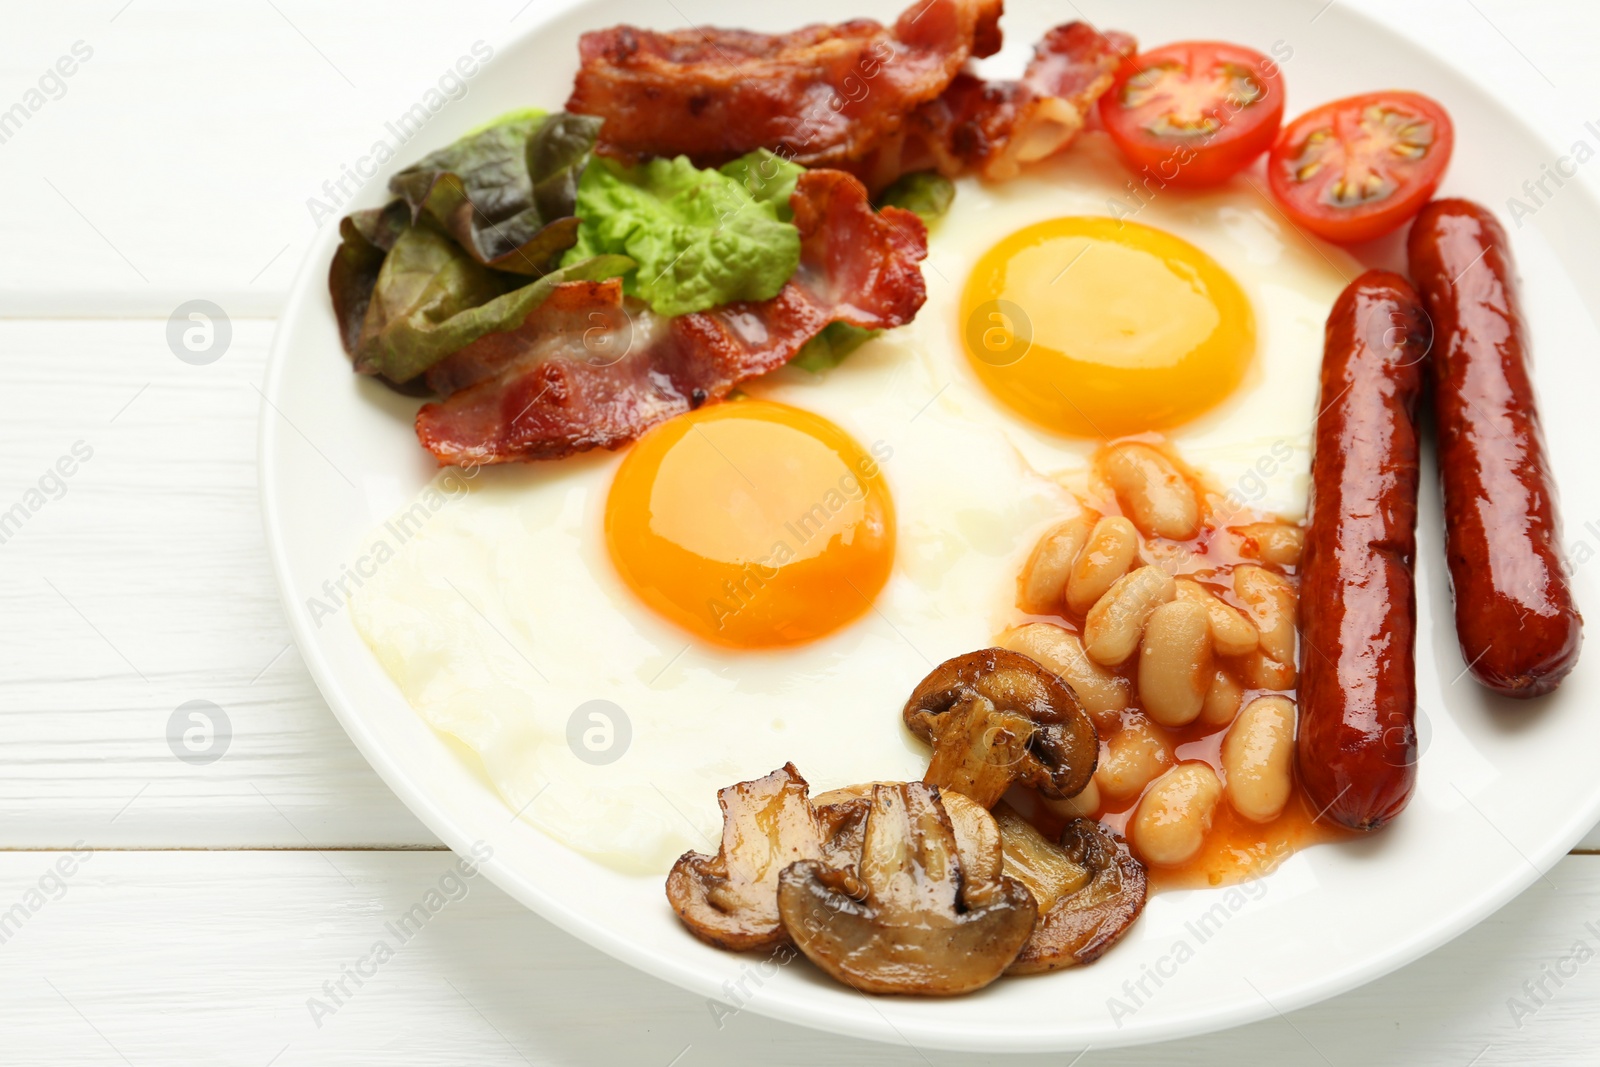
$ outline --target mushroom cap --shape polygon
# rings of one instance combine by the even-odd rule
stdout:
[[[1025,883],[1038,901],[1039,917],[1032,934],[1006,973],[1013,974],[1039,973],[1093,962],[1121,937],[1141,913],[1147,896],[1147,872],[1122,841],[1094,820],[1079,818],[1067,825],[1057,846],[1008,806],[1001,803],[993,813],[1001,835],[1005,874]]]
[[[777,908],[777,883],[780,870],[794,862],[822,856],[826,830],[808,798],[808,785],[791,763],[761,778],[727,787],[717,793],[724,820],[720,850],[715,856],[689,851],[678,859],[666,878],[666,893],[673,910],[696,937],[718,947],[738,951],[772,947],[788,941]]]
[[[907,728],[935,748],[925,782],[964,794],[990,808],[1013,782],[1021,782],[1056,800],[1076,795],[1090,782],[1098,759],[1098,739],[1092,722],[1070,685],[1026,655],[1000,648],[989,648],[951,658],[935,668],[915,689],[902,712]]]
[[[949,995],[981,988],[1003,973],[1032,933],[1037,911],[1032,895],[1020,882],[999,874],[997,830],[984,857],[963,867],[954,828],[936,788],[920,783],[873,786],[860,858],[853,867],[836,867],[820,860],[803,860],[785,868],[779,878],[778,905],[785,929],[802,952],[828,974],[860,991],[875,993]],[[981,833],[972,837],[972,848],[983,849]],[[971,805],[985,820],[988,814]]]

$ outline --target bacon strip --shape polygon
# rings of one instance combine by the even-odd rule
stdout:
[[[1089,111],[1110,86],[1122,62],[1137,51],[1133,37],[1117,32],[1102,34],[1085,22],[1072,22],[1051,29],[1037,45],[1021,81],[986,81],[963,71],[940,96],[916,109],[899,135],[883,140],[873,152],[848,168],[875,189],[912,170],[935,169],[951,177],[970,171],[992,181],[1015,177],[1023,164],[1045,158],[1066,146],[1083,128]]]
[[[430,383],[449,396],[421,408],[415,421],[418,438],[442,464],[473,465],[557,458],[598,447],[616,449],[662,421],[724,397],[739,383],[781,367],[829,323],[840,321],[868,329],[890,328],[909,322],[926,299],[919,263],[926,254],[926,230],[917,215],[890,206],[875,212],[860,181],[837,170],[811,170],[801,176],[790,202],[802,240],[801,263],[794,277],[770,301],[737,303],[665,320],[623,295],[618,282],[564,284],[516,330],[482,338],[430,371]]]
[[[1002,0],[916,0],[889,29],[872,20],[808,26],[779,36],[709,27],[661,33],[625,25],[584,34],[580,40],[581,67],[565,110],[604,117],[598,151],[631,160],[645,157],[687,155],[699,166],[716,166],[763,146],[807,166],[834,166],[863,157],[883,135],[896,132],[910,111],[941,94],[969,57],[987,56],[999,50]]]

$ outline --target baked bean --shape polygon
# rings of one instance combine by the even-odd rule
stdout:
[[[1295,661],[1297,605],[1297,596],[1291,583],[1282,576],[1256,565],[1242,565],[1235,568],[1233,575],[1235,590],[1259,632],[1261,650],[1279,664],[1292,665]]]
[[[1099,730],[1110,731],[1120,722],[1120,713],[1128,707],[1130,700],[1128,680],[1105,669],[1088,658],[1077,635],[1059,626],[1047,623],[1032,623],[1010,630],[1000,638],[999,645],[1027,656],[1062,678],[1074,691]]]
[[[1217,653],[1224,656],[1241,656],[1253,651],[1259,643],[1259,633],[1249,619],[1191,578],[1180,578],[1176,580],[1178,600],[1196,603],[1204,607],[1208,614],[1213,642]]]
[[[1123,663],[1136,651],[1147,621],[1156,608],[1173,600],[1176,595],[1175,579],[1158,567],[1147,565],[1117,579],[1086,614],[1082,641],[1089,657],[1104,666],[1113,667]]]
[[[1171,727],[1187,725],[1199,716],[1213,677],[1211,629],[1206,609],[1197,603],[1175,600],[1157,607],[1150,615],[1141,642],[1137,677],[1140,702],[1147,715],[1158,724]]]
[[[1099,790],[1104,795],[1118,800],[1137,795],[1148,783],[1160,775],[1173,762],[1164,740],[1145,722],[1136,722],[1122,728],[1106,742],[1094,776]]]
[[[1059,524],[1046,533],[1035,548],[1019,582],[1019,606],[1025,611],[1036,614],[1060,613],[1063,608],[1067,579],[1094,525],[1094,515],[1086,513]]]
[[[1260,649],[1243,658],[1243,680],[1250,688],[1261,689],[1286,690],[1292,689],[1297,685],[1298,677],[1295,665],[1282,663],[1267,655]]]
[[[1109,447],[1102,456],[1101,465],[1105,476],[1123,510],[1145,536],[1183,540],[1193,537],[1198,531],[1201,519],[1198,499],[1193,489],[1170,459],[1153,447],[1138,443],[1126,443]]]
[[[1214,672],[1200,716],[1200,722],[1211,727],[1224,727],[1232,723],[1238,713],[1243,696],[1243,688],[1235,677],[1227,670],[1219,669]]]
[[[1269,695],[1256,698],[1245,707],[1228,731],[1222,743],[1221,756],[1227,798],[1236,812],[1253,822],[1270,822],[1281,813],[1289,798],[1291,787],[1295,710],[1293,703],[1284,696]]]
[[[1298,566],[1303,548],[1305,530],[1300,526],[1287,523],[1264,522],[1247,524],[1233,529],[1245,538],[1241,548],[1241,554],[1278,566]]]
[[[1097,521],[1069,574],[1066,589],[1067,603],[1072,612],[1080,615],[1088,611],[1105,593],[1118,578],[1125,574],[1138,556],[1140,541],[1138,532],[1131,521],[1122,516],[1106,516]]]
[[[1134,816],[1128,825],[1130,843],[1147,865],[1172,866],[1184,863],[1199,851],[1211,826],[1216,806],[1223,792],[1222,784],[1210,766],[1200,762],[1185,762],[1171,769],[1154,782],[1141,800]]]
[[[1083,817],[1092,818],[1099,809],[1101,804],[1100,789],[1092,777],[1088,785],[1074,797],[1057,800],[1039,795],[1039,801],[1044,807],[1063,819],[1071,819]]]

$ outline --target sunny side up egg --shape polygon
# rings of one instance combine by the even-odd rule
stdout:
[[[956,419],[1000,427],[1034,469],[1049,472],[1081,470],[1101,439],[1152,431],[1162,434],[1219,489],[1258,509],[1296,518],[1304,515],[1325,317],[1341,289],[1363,269],[1351,255],[1296,232],[1249,173],[1209,191],[1155,190],[1139,185],[1104,132],[1089,131],[1062,154],[1005,183],[962,182],[950,214],[935,229],[924,270],[929,306],[893,340],[916,352],[945,389],[937,405]]]
[[[1002,239],[981,256],[969,274],[961,304],[964,346],[974,372],[996,398],[1048,431],[1106,440],[1180,425],[1211,408],[1234,391],[1248,369],[1255,350],[1254,320],[1249,301],[1233,278],[1202,250],[1164,231],[1120,218],[1077,216],[1035,222]]]
[[[1042,530],[1070,510],[1097,442],[1049,399],[1063,384],[1083,416],[1128,432],[1161,429],[1197,467],[1256,507],[1296,515],[1302,510],[1323,318],[1354,263],[1287,230],[1260,196],[1241,182],[1207,194],[1162,193],[1124,225],[1096,218],[1132,203],[1127,174],[1102,138],[1088,134],[1064,156],[1001,186],[963,180],[951,212],[931,231],[927,304],[913,324],[865,345],[824,375],[790,368],[747,385],[743,397],[661,425],[626,451],[511,469],[448,471],[379,532],[387,559],[351,600],[352,620],[404,697],[426,722],[468,746],[513,812],[573,848],[621,870],[658,875],[685,849],[714,849],[721,829],[715,791],[793,761],[817,791],[869,780],[921,778],[927,751],[901,727],[899,710],[914,685],[943,658],[988,645],[1015,617],[1015,575]],[[973,334],[974,312],[1000,300],[1024,309],[1029,351],[1013,360],[1020,317],[1013,311]]]
[[[430,725],[471,748],[512,812],[577,850],[626,872],[661,874],[685,849],[714,850],[721,830],[716,790],[793,761],[816,790],[881,779],[920,780],[927,751],[900,727],[899,711],[914,685],[942,658],[990,643],[1011,610],[1015,561],[1039,526],[1072,505],[1065,489],[1029,469],[1001,433],[932,415],[926,375],[897,346],[870,343],[827,376],[792,369],[752,385],[747,396],[661,426],[628,450],[522,467],[441,473],[423,507],[406,511],[377,532],[395,551],[351,600],[352,620],[406,700]],[[826,631],[796,645],[797,631]],[[393,544],[408,511],[407,540]]]
[[[725,647],[749,649],[801,644],[832,632],[868,611],[890,575],[895,545],[894,507],[877,459],[837,425],[809,411],[777,403],[745,399],[703,408],[657,427],[631,448],[613,478],[605,516],[606,540],[616,569],[645,603],[695,636]]]

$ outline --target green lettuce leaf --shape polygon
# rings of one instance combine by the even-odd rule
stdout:
[[[723,166],[719,172],[736,181],[758,202],[770,203],[776,208],[778,220],[785,222],[792,221],[790,199],[804,167],[784,159],[767,149],[758,149]]]
[[[624,279],[625,291],[646,301],[659,314],[673,316],[699,311],[738,300],[760,301],[774,297],[796,270],[800,255],[799,231],[779,214],[788,215],[787,195],[780,195],[791,165],[776,159],[773,180],[762,178],[763,158],[747,156],[728,167],[744,164],[735,177],[724,171],[697,169],[686,157],[654,159],[631,169],[601,157],[588,164],[578,184],[576,213],[582,220],[575,245],[564,254],[564,267],[599,254],[629,255],[639,266]]]
[[[879,335],[881,331],[861,328],[842,321],[836,321],[829,324],[819,333],[806,342],[789,363],[815,373],[820,373],[836,366],[852,352],[863,344]]]
[[[413,221],[429,216],[481,265],[516,274],[537,275],[550,268],[555,257],[574,243],[579,223],[574,213],[579,177],[589,161],[602,120],[592,116],[522,110],[503,116],[401,171],[391,179],[390,190],[411,208]]]
[[[361,330],[376,282],[386,255],[409,224],[409,212],[401,201],[395,201],[384,208],[356,211],[340,221],[341,244],[335,251],[329,274],[329,288],[343,344],[347,353],[354,354],[358,349]]]
[[[955,194],[955,187],[949,179],[932,169],[904,174],[879,194],[877,205],[880,209],[885,206],[897,206],[916,213],[926,222],[930,222],[947,213]]]
[[[359,370],[402,387],[449,354],[488,332],[516,328],[560,281],[614,277],[635,266],[620,256],[589,257],[553,274],[558,256],[575,242],[580,221],[574,214],[580,175],[591,158],[600,119],[525,109],[501,116],[394,176],[389,189],[399,198],[382,208],[355,212],[340,221],[341,242],[329,270],[329,286],[343,343]]]
[[[398,385],[412,380],[441,360],[487,333],[516,329],[560,282],[618,277],[634,267],[633,261],[623,256],[603,255],[580,261],[531,281],[486,267],[467,254],[451,237],[425,221],[401,232],[381,264],[363,319],[355,354],[355,368],[362,373],[379,375]]]

